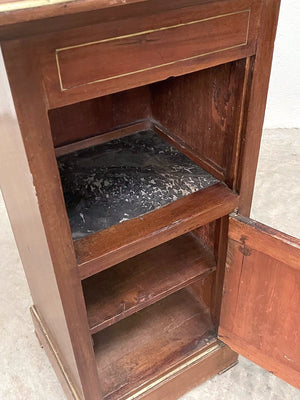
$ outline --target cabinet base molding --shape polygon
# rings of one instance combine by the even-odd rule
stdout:
[[[140,399],[147,400],[158,400],[164,398],[168,398],[168,400],[176,400],[184,394],[198,385],[217,374],[230,368],[237,364],[237,359],[238,355],[227,346],[218,340],[216,342],[203,349],[203,351],[183,364],[137,392],[123,397],[119,400],[136,400]],[[53,367],[67,397],[70,400],[82,400],[67,371],[52,340],[46,327],[33,305],[30,309],[35,329],[35,332],[40,344],[44,349]]]
[[[75,388],[69,375],[65,368],[56,348],[50,337],[48,330],[43,322],[40,317],[34,305],[30,309],[32,319],[34,324],[35,332],[41,346],[45,351],[48,358],[54,370],[68,400],[82,400],[82,397],[78,393],[77,389]]]
[[[216,340],[215,344],[208,349],[203,349],[202,353],[198,354],[196,361],[190,360],[190,362],[178,368],[178,372],[174,371],[169,376],[165,376],[158,382],[154,382],[150,387],[146,387],[144,391],[128,397],[124,397],[119,400],[136,400],[140,399],[147,400],[162,400],[160,399],[176,400],[191,390],[222,371],[226,370],[237,364],[238,354],[231,350],[228,346],[217,340]]]

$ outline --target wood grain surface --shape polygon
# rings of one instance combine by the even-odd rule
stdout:
[[[217,15],[209,18],[190,21],[173,25],[163,25],[155,29],[141,32],[134,32],[129,35],[114,37],[88,43],[82,43],[69,47],[56,49],[57,65],[60,78],[60,83],[62,91],[97,82],[102,82],[143,72],[161,68],[165,66],[175,64],[179,61],[190,60],[208,54],[218,53],[228,49],[246,46],[248,42],[248,30],[250,15],[250,9],[221,15]],[[234,31],[230,28],[235,25]]]
[[[153,7],[148,11],[137,9],[125,18],[119,20],[103,19],[103,23],[66,31],[64,35],[54,33],[34,42],[40,54],[48,100],[51,108],[57,107],[96,97],[114,93],[181,75],[230,61],[253,55],[255,51],[258,15],[260,4],[257,0],[224,0],[204,3],[192,1],[184,7],[176,8],[175,2],[164,2],[164,6],[170,9],[161,9],[162,3],[153,2]],[[149,6],[150,1],[139,4],[142,6]],[[201,24],[208,24],[205,28],[201,29]]]
[[[300,389],[300,316],[299,312],[300,302],[300,240],[293,238],[257,223],[249,221],[244,218],[235,219],[231,217],[229,225],[229,244],[227,258],[221,316],[219,331],[219,338],[236,351]]]
[[[214,257],[193,234],[189,233],[152,249],[85,280],[82,282],[86,302],[90,331],[93,334],[147,306],[200,279],[209,273],[215,270],[215,261]]]
[[[98,366],[100,379],[104,392],[104,398],[108,400],[117,399],[166,372],[198,352],[209,343],[215,341],[213,328],[208,311],[188,292],[184,289],[102,331],[94,336],[96,361]]]
[[[240,150],[240,164],[238,168],[238,176],[237,189],[241,196],[241,200],[239,210],[240,214],[247,217],[250,215],[254,186],[259,151],[264,119],[273,54],[273,52],[280,4],[280,0],[265,0],[262,4],[262,10],[260,20],[260,32],[255,56],[251,58],[249,76],[245,101],[245,110],[243,118],[242,139]]]
[[[46,101],[43,89],[38,60],[34,49],[27,47],[18,47],[18,43],[1,44],[14,104],[9,100],[10,113],[4,115],[7,120],[7,142],[3,148],[8,157],[6,167],[12,166],[1,183],[5,185],[4,195],[10,205],[8,211],[13,221],[13,227],[34,299],[35,306],[48,327],[63,359],[66,369],[70,371],[78,392],[82,392],[85,400],[101,399],[98,379],[88,325],[80,277],[78,272],[69,224],[64,202],[48,118]],[[20,204],[19,197],[22,193],[27,202],[27,206]],[[16,189],[20,195],[14,194]]]
[[[168,79],[164,82],[157,83],[150,86],[152,101],[152,112],[153,118],[170,136],[177,143],[182,147],[183,151],[188,151],[201,166],[220,179],[224,180],[231,188],[234,180],[233,166],[237,163],[234,157],[235,144],[239,135],[239,122],[242,109],[243,87],[245,76],[245,59],[211,68],[180,77]]]
[[[56,147],[66,145],[109,132],[118,128],[126,126],[151,117],[151,110],[150,91],[148,86],[143,87],[107,96],[101,97],[61,108],[54,109],[49,111],[49,117],[54,145]]]
[[[1,182],[16,239],[40,321],[35,324],[40,341],[48,346],[47,335],[40,326],[46,326],[53,342],[48,357],[62,360],[56,369],[69,396],[64,379],[69,376],[80,398],[87,400],[115,400],[129,396],[146,400],[177,399],[185,391],[236,361],[235,353],[216,339],[222,296],[223,302],[219,335],[232,348],[300,388],[299,318],[300,294],[299,242],[257,224],[230,219],[224,293],[223,282],[227,243],[228,214],[238,208],[245,217],[250,211],[280,0],[274,0],[77,0],[0,0],[0,40],[4,60],[0,77],[1,92],[4,97],[0,119],[4,132],[1,150]],[[165,127],[167,135],[187,154],[223,181],[186,197],[156,211],[122,223],[73,243],[56,158],[55,147],[85,145],[112,135],[127,134],[133,124],[146,122]],[[189,232],[207,224],[194,237]]]
[[[238,203],[238,196],[232,193],[224,184],[220,183],[197,192],[141,217],[126,221],[99,232],[75,241],[74,245],[81,278],[83,279],[127,259],[194,229],[198,227],[221,217],[233,211],[236,207]]]

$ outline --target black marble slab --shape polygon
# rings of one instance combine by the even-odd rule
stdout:
[[[150,130],[140,132],[102,144],[68,154],[58,158],[58,162],[67,210],[70,222],[73,238],[75,240],[102,230],[126,220],[141,216],[218,182],[214,177],[193,162],[155,132]]]

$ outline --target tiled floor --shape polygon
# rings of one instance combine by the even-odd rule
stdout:
[[[34,334],[28,309],[32,302],[17,251],[2,198],[0,198],[0,328],[0,400],[64,400],[65,398],[58,382],[43,351],[39,346]],[[300,205],[300,187],[299,183],[300,169],[300,130],[275,130],[264,132],[263,140],[253,206],[252,216],[260,221],[299,237]],[[240,362],[237,366],[223,374],[210,380],[183,397],[182,400],[300,400],[300,391],[292,387],[244,358],[240,358]]]

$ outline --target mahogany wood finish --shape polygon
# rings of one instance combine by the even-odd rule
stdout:
[[[200,277],[202,278],[201,279],[196,281],[195,282],[190,284],[186,289],[196,298],[210,310],[212,309],[213,299],[212,294],[212,289],[215,279],[215,272],[213,272]],[[215,323],[214,326],[216,326]]]
[[[80,276],[83,279],[140,253],[192,230],[215,219],[217,219],[233,211],[238,206],[238,196],[234,195],[224,184],[219,183],[183,198],[169,205],[147,214],[139,218],[132,219],[113,226],[107,229],[85,237],[74,242],[74,244]]]
[[[55,153],[57,157],[94,146],[107,142],[111,140],[127,136],[140,131],[147,130],[151,128],[151,123],[149,120],[142,121],[127,125],[121,128],[117,129],[94,136],[89,137],[89,138],[81,140],[55,148]]]
[[[70,147],[65,149],[57,150],[57,155],[94,144],[101,143],[101,134],[103,141],[109,140],[110,136],[105,132],[109,132],[115,127],[122,127],[127,130],[127,125],[134,121],[142,120],[152,126],[154,130],[202,167],[235,189],[233,183],[237,178],[238,158],[236,154],[240,141],[240,122],[243,111],[241,104],[243,100],[245,82],[247,78],[247,63],[245,59],[161,82],[143,87],[56,109],[50,110],[49,114],[54,144],[59,147],[70,143]]]
[[[140,391],[143,386],[148,385],[168,371],[172,371],[183,360],[188,361],[191,357],[201,353],[207,344],[216,342],[208,310],[196,300],[190,293],[184,289],[118,323],[94,336],[96,361],[99,366],[100,380],[105,394],[104,399],[118,399],[125,395],[133,394],[137,387]]]
[[[225,281],[220,325],[219,330],[219,338],[235,350],[300,389],[300,349],[299,345],[300,335],[300,317],[299,313],[300,301],[300,240],[293,238],[255,222],[240,217],[230,219],[229,226],[229,242],[226,266]]]
[[[56,50],[56,57],[61,89],[63,91],[98,82],[103,82],[126,76],[136,75],[143,72],[157,69],[183,61],[198,58],[204,55],[218,53],[232,48],[246,46],[248,42],[248,30],[250,15],[250,9],[201,19],[193,19],[186,22],[169,25],[163,21],[162,26],[152,30],[139,31],[125,35],[62,48]],[[231,25],[235,25],[235,30],[230,29]],[[114,61],[118,59],[118,64]]]
[[[51,334],[41,320],[35,307],[31,307],[30,309],[35,331],[36,336],[41,346],[45,351],[50,362],[56,374],[68,400],[78,400],[80,399],[78,391],[74,386],[74,382],[68,372],[65,368],[65,364],[61,356],[57,351],[57,347],[56,347],[51,339]]]
[[[2,43],[2,50],[14,103],[8,102],[11,106],[9,113],[3,113],[3,121],[7,128],[4,133],[8,144],[3,148],[4,157],[0,160],[9,171],[0,182],[6,202],[11,208],[9,212],[12,219],[15,236],[27,273],[34,297],[35,306],[52,333],[59,353],[63,353],[63,358],[72,376],[76,390],[88,399],[101,399],[99,382],[94,360],[93,348],[90,338],[82,289],[61,188],[58,169],[53,146],[39,66],[34,49],[9,43]],[[15,157],[20,161],[25,160],[24,170]],[[27,208],[24,207],[23,198],[28,199]],[[8,87],[4,77],[4,87]],[[15,121],[17,116],[19,128]],[[19,58],[16,64],[16,53]],[[19,126],[21,130],[22,138],[20,136]]]
[[[231,347],[295,385],[299,386],[299,266],[299,243],[291,238],[242,219],[227,218],[234,209],[244,216],[249,215],[279,7],[279,0],[54,0],[0,0],[0,122],[1,126],[0,169],[1,187],[34,302],[31,310],[37,336],[44,347],[68,397],[73,400],[131,400],[135,398],[147,400],[176,400],[188,390],[236,362],[237,354],[218,340],[216,332],[221,318],[219,337]],[[156,130],[186,155],[218,178],[221,182],[150,213],[73,242],[64,200],[56,156],[98,144],[149,127]],[[225,261],[227,266],[223,291]]]
[[[241,106],[242,102],[244,81],[246,77],[246,60],[241,60],[180,77],[170,79],[164,82],[151,85],[152,103],[152,112],[154,120],[161,126],[167,129],[167,133],[173,138],[175,143],[181,144],[184,149],[190,151],[198,160],[199,164],[232,187],[234,178],[233,173],[235,162],[234,153],[239,136],[239,125],[240,115],[243,110]]]
[[[124,19],[128,19],[135,15],[145,16],[150,15],[155,15],[165,11],[189,7],[200,4],[194,0],[174,0],[171,2],[162,2],[159,0],[127,0],[125,4],[122,0],[118,0],[112,3],[110,0],[106,0],[99,2],[99,0],[72,0],[68,1],[52,0],[50,5],[48,0],[36,0],[4,1],[0,9],[0,36],[1,40],[20,38],[65,30],[91,25],[99,24],[99,21],[114,21]],[[237,0],[234,5],[236,9],[243,9],[245,3],[241,0]],[[201,0],[204,4],[216,2],[214,0]],[[226,6],[234,1],[232,0],[227,0]],[[6,4],[13,3],[10,7]],[[251,6],[255,3],[250,1]],[[22,7],[25,3],[27,7]]]
[[[112,3],[110,0],[105,0],[100,2],[97,0],[51,0],[51,4],[48,0],[37,0],[32,1],[28,0],[0,0],[0,25],[5,26],[14,23],[16,23],[38,19],[58,16],[67,14],[76,13],[103,8],[122,5],[124,1],[120,0],[117,0]],[[146,1],[148,0],[127,0],[128,4],[137,2]]]
[[[260,24],[261,28],[257,44],[257,52],[251,61],[251,68],[250,75],[253,79],[249,79],[246,97],[246,103],[245,114],[243,120],[243,136],[240,160],[241,164],[239,168],[239,185],[237,189],[240,193],[242,197],[240,205],[240,213],[245,216],[249,216],[251,207],[258,158],[266,104],[268,87],[272,61],[274,43],[277,25],[280,4],[280,0],[267,0],[262,3],[262,11]]]
[[[193,231],[193,234],[199,238],[204,244],[207,248],[214,252],[215,249],[216,221],[213,221],[208,224],[202,226]]]
[[[216,275],[215,279],[213,283],[212,294],[212,298],[213,300],[211,310],[212,320],[217,327],[219,324],[221,308],[223,294],[224,274],[225,271],[224,268],[227,253],[228,233],[228,215],[216,221],[215,236],[215,251],[217,262]]]
[[[215,270],[215,260],[213,254],[205,248],[198,239],[190,233],[174,239],[162,245],[141,254],[92,277],[83,281],[83,288],[86,302],[90,331],[93,334],[116,322],[196,281]]]
[[[19,125],[16,118],[16,111],[13,103],[1,53],[0,98],[1,110],[0,114],[1,134],[0,156],[1,164],[0,172],[1,184],[1,189],[13,228],[16,241],[30,289],[33,300],[56,340],[56,345],[64,364],[68,366],[68,370],[72,380],[78,392],[82,391],[78,370],[75,359],[62,301],[53,266],[53,262],[48,244],[44,225],[42,219],[41,212],[35,187],[32,181],[32,172],[24,146]],[[42,282],[48,282],[45,287]]]
[[[146,15],[140,13],[136,16],[134,9],[131,16],[123,20],[104,22],[100,24],[67,31],[63,36],[59,33],[50,35],[43,40],[37,39],[33,41],[40,54],[49,105],[53,108],[69,104],[99,96],[109,94],[159,81],[174,76],[182,75],[191,72],[255,54],[255,45],[260,2],[256,0],[227,0],[211,2],[200,2],[193,0],[179,8],[169,3],[169,9],[159,11],[153,6],[151,11]],[[96,78],[92,62],[79,68],[78,74],[86,77],[86,85],[80,79],[81,85],[70,88],[64,88],[63,84],[65,75],[59,74],[60,69],[60,62],[59,53],[76,46],[77,50],[87,47],[93,49],[95,44],[105,40],[109,43],[116,38],[124,37],[131,38],[132,42],[144,48],[148,41],[148,35],[145,39],[142,35],[132,36],[146,31],[157,31],[158,39],[154,39],[157,44],[153,49],[152,57],[145,66],[137,66],[136,69],[127,67],[126,72],[117,72],[112,69],[109,78]],[[177,46],[174,60],[159,55],[160,51],[168,51],[161,37],[166,31],[162,29],[183,24],[189,24],[194,21],[205,20],[220,21],[222,15],[238,13],[249,9],[250,20],[246,33],[247,40],[240,46],[224,43],[229,35],[231,24],[227,27],[228,31],[220,40],[221,49],[224,44],[224,51],[216,51],[206,48],[196,57],[193,50],[190,56],[180,54],[185,46]],[[218,24],[212,24],[205,33],[204,42],[210,43],[210,37],[219,29]],[[120,63],[118,51],[108,61],[108,68]],[[131,53],[131,47],[126,45],[128,49],[128,60],[134,58],[136,53]],[[151,1],[142,4],[150,6]],[[158,56],[161,62],[157,65]],[[195,24],[185,26],[195,27]],[[194,32],[188,35],[196,36]],[[153,40],[150,36],[149,41]]]
[[[54,145],[55,147],[59,147],[76,142],[80,142],[86,139],[90,139],[95,136],[129,125],[137,121],[149,119],[151,115],[150,100],[150,89],[146,86],[140,88],[94,99],[85,102],[77,103],[73,105],[51,110],[49,112],[49,116]]]
[[[229,369],[237,364],[237,353],[233,352],[228,346],[226,346],[221,342],[217,342],[215,345],[204,349],[191,363],[175,373],[167,377],[163,385],[157,385],[149,388],[148,392],[143,395],[143,400],[162,400],[160,399],[176,400],[189,391],[213,376]]]

